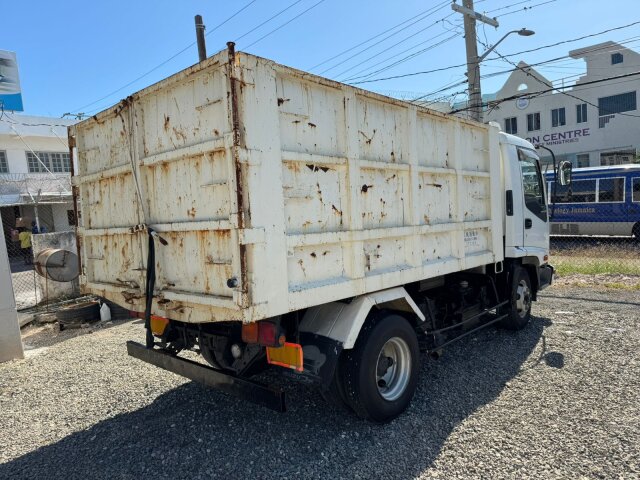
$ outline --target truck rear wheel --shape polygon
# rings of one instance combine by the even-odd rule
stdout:
[[[408,406],[416,390],[420,365],[418,340],[413,328],[405,318],[394,313],[382,312],[371,322],[366,322],[353,349],[346,351],[343,367],[343,389],[349,404],[356,414],[362,418],[380,423],[389,421],[401,414]]]
[[[504,328],[511,330],[519,330],[525,327],[530,320],[533,295],[530,278],[527,270],[521,267],[515,267],[513,273],[510,296],[510,304],[508,308],[507,317],[501,321],[500,325]]]

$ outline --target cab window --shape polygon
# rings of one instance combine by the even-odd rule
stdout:
[[[543,180],[538,160],[536,154],[523,149],[518,149],[518,157],[520,161],[521,169],[523,177],[523,188],[525,205],[528,210],[539,218],[546,222],[547,220],[547,207],[544,195]]]

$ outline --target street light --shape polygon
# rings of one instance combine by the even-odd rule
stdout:
[[[470,87],[469,92],[470,111],[472,118],[478,121],[482,121],[482,102],[480,82],[480,72],[479,65],[503,40],[511,34],[516,33],[521,36],[531,36],[535,34],[535,32],[525,28],[518,30],[509,31],[501,38],[481,55],[477,57],[473,63],[473,67],[468,73],[468,78]]]

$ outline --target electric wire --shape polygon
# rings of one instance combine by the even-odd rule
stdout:
[[[435,7],[432,7],[396,25],[357,44],[311,67],[306,70],[312,71],[318,67],[323,65],[369,42],[419,17],[423,15],[428,12],[434,8],[440,7],[449,4],[449,0],[445,0],[445,1]]]
[[[378,45],[406,30],[416,24],[422,21],[426,18],[432,15],[446,6],[447,5],[441,4],[427,11],[425,14],[408,25],[372,44],[360,50],[352,55],[329,67],[319,72],[320,75],[324,74],[360,55]],[[433,27],[433,26],[439,22],[434,22],[434,23],[402,40],[393,46],[395,46],[403,42],[421,32]],[[383,50],[380,54],[387,50]]]
[[[127,83],[94,101],[93,101],[71,111],[80,112],[88,107],[92,106],[110,97],[132,85],[157,70],[185,52],[198,43],[194,41],[151,69]],[[257,1],[258,0],[253,0],[209,31],[204,35],[207,36],[223,25]],[[93,109],[92,111],[99,110],[97,109]]]
[[[242,47],[243,49],[247,49],[266,38],[287,25],[298,18],[324,2],[326,0],[320,0],[314,4],[289,20],[261,37],[250,44]]]
[[[304,0],[297,0],[288,6],[261,23],[255,27],[238,37],[233,41],[237,43],[240,40],[261,27],[272,20],[276,18]]]

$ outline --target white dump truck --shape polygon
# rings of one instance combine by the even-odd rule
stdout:
[[[553,268],[548,264],[549,230],[544,183],[537,154],[530,142],[502,133],[496,126],[476,123],[363,90],[236,51],[230,42],[228,49],[141,91],[69,129],[70,145],[77,167],[74,176],[82,289],[135,311],[145,318],[146,344],[128,342],[129,355],[271,408],[285,410],[284,392],[249,378],[265,368],[286,368],[316,381],[322,394],[372,421],[385,422],[400,414],[410,402],[418,381],[421,351],[437,355],[446,344],[495,322],[512,330],[526,326],[536,294],[552,282]],[[210,366],[178,356],[182,351],[198,351]],[[564,183],[571,170],[565,165],[558,168]]]

